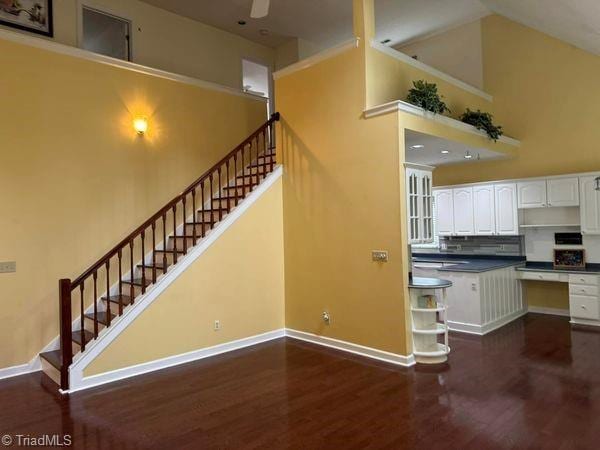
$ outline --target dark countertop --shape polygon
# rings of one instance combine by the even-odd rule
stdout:
[[[528,261],[525,266],[517,268],[518,271],[531,271],[542,272],[565,273],[592,274],[600,274],[600,264],[587,264],[585,269],[554,269],[552,262],[542,262]]]
[[[409,288],[418,289],[438,289],[447,288],[453,286],[451,281],[435,278],[413,277],[409,282]]]
[[[440,262],[443,263],[456,263],[456,265],[437,269],[438,271],[455,272],[465,272],[478,273],[521,265],[525,263],[525,257],[488,255],[469,255],[447,254],[421,253],[413,253],[412,257],[413,263],[423,262],[430,263]]]

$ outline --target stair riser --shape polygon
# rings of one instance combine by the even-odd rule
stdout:
[[[266,166],[262,166],[258,167],[250,167],[245,169],[244,174],[245,175],[260,175],[261,177],[270,172],[270,169]]]
[[[219,207],[231,209],[235,207],[236,205],[236,200],[233,196],[233,192],[232,194],[232,198],[228,199],[213,199],[213,207],[217,208]],[[238,203],[242,200],[238,199]]]
[[[186,224],[186,234],[191,235],[193,234],[194,227],[196,230],[196,235],[198,239],[202,238],[203,226],[202,224],[195,224],[197,225],[190,224]],[[204,234],[205,234],[212,228],[210,223],[205,223],[204,226]]]
[[[225,192],[233,196],[233,195],[237,195],[239,199],[238,202],[241,202],[246,195],[253,189],[253,187],[249,187],[243,188],[244,187],[239,187],[237,188],[233,188],[225,190],[223,191]],[[241,181],[240,179],[240,183],[241,185]]]
[[[53,366],[44,359],[40,358],[41,361],[42,371],[50,378],[59,386],[61,385],[60,380],[61,376],[60,371]]]
[[[219,213],[216,211],[203,211],[205,212],[199,211],[197,214],[197,220],[200,221],[205,220],[203,221],[208,221],[217,222],[220,220]],[[226,213],[224,210],[223,213],[223,217],[224,217]]]
[[[258,161],[259,164],[265,163],[269,163],[270,164],[271,162],[276,163],[276,157],[270,156],[260,156],[257,161]]]

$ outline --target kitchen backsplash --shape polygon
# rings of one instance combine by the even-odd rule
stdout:
[[[440,246],[439,250],[435,249],[440,253],[469,254],[494,255],[515,256],[525,256],[525,250],[524,240],[522,236],[470,236],[468,237],[440,237]]]
[[[583,248],[586,252],[586,262],[591,263],[600,263],[600,236],[592,235],[583,235],[583,246],[569,245],[559,246],[555,245],[554,234],[558,232],[573,232],[578,230],[571,228],[534,228],[532,229],[527,229],[525,233],[525,246],[527,259],[531,261],[536,261],[551,262],[553,259],[553,250],[556,248]]]

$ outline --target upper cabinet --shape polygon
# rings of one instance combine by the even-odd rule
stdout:
[[[517,183],[518,191],[518,208],[522,209],[535,208],[577,206],[579,205],[579,186],[577,177],[571,177],[569,178],[557,178],[530,180],[519,182]]]
[[[433,242],[433,203],[432,180],[432,168],[424,166],[409,166],[406,170],[406,187],[408,218],[408,224],[409,244],[420,244]]]
[[[453,189],[441,189],[434,192],[436,209],[436,220],[437,234],[440,236],[452,236],[454,233],[454,206]]]
[[[518,208],[537,208],[546,207],[547,205],[546,180],[534,180],[532,181],[525,181],[517,183],[518,195]]]
[[[436,218],[437,232],[439,236],[507,235],[519,235],[517,201],[517,186],[514,184],[484,185],[435,190]]]
[[[495,192],[496,224],[496,234],[501,235],[519,235],[519,225],[517,205],[517,185],[513,183],[506,183],[504,184],[498,184],[494,186]]]
[[[474,224],[473,187],[466,187],[462,188],[453,189],[454,227],[454,234],[460,236],[475,235]]]
[[[495,193],[493,185],[473,186],[474,224],[474,235],[492,235],[496,234],[495,203]]]
[[[596,190],[597,184],[596,180],[597,176],[586,176],[580,178],[581,208],[580,212],[581,216],[581,228],[582,234],[600,234],[600,191]]]
[[[547,180],[547,195],[548,199],[547,203],[549,207],[564,207],[579,206],[580,202],[579,187],[579,181],[577,177],[571,177],[569,178],[555,178]]]

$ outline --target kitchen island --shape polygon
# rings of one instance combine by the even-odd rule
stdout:
[[[450,330],[480,335],[488,333],[526,314],[527,309],[524,303],[521,286],[518,280],[516,268],[526,265],[523,257],[508,257],[496,256],[429,254],[413,253],[413,275],[420,277],[442,278],[452,282],[453,286],[447,290],[447,321]]]

